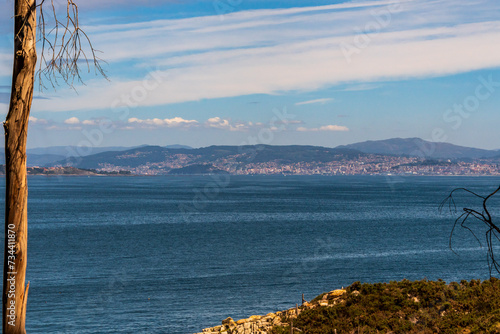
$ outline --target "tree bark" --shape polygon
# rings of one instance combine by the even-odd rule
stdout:
[[[27,259],[27,199],[28,193],[26,163],[26,146],[29,116],[33,94],[36,59],[36,0],[15,0],[15,24],[14,35],[15,41],[14,54],[13,77],[9,111],[4,123],[5,135],[6,181],[5,236],[3,291],[3,334],[25,334],[25,320],[27,299],[29,284],[25,287],[25,279]]]

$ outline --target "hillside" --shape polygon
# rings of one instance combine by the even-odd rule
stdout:
[[[254,316],[236,321],[230,318],[223,320],[221,325],[204,329],[203,333],[217,334],[222,333],[245,334],[252,328],[252,333],[271,334],[289,334],[292,322],[296,333],[320,334],[363,333],[425,334],[440,333],[450,334],[483,333],[500,333],[500,280],[492,278],[482,282],[478,280],[455,282],[447,284],[443,281],[407,281],[371,284],[356,282],[345,289],[335,290],[319,295],[310,302],[305,302],[302,306],[261,316]]]
[[[410,157],[441,162],[451,159],[455,164],[461,161],[470,163],[487,159],[486,163],[500,164],[500,152],[496,150],[486,150],[459,146],[446,143],[433,143],[417,138],[394,138],[389,140],[370,141],[331,148],[295,145],[281,146],[260,145],[250,146],[213,146],[195,149],[181,145],[124,147],[99,147],[89,150],[71,146],[59,146],[31,149],[27,150],[28,166],[72,166],[80,168],[113,171],[128,169],[138,174],[167,174],[176,169],[181,169],[194,165],[204,165],[207,172],[222,170],[230,173],[251,168],[263,169],[273,166],[279,169],[283,167],[282,173],[287,173],[286,168],[296,169],[308,163],[309,173],[322,168],[321,164],[344,160],[348,164],[361,157],[378,156],[387,161],[391,157]],[[179,170],[182,174],[193,173],[203,173],[203,169],[192,167],[185,170]],[[416,164],[422,161],[402,161],[391,166],[395,167],[409,163]],[[376,158],[365,162],[377,164]],[[0,155],[0,163],[4,163],[4,157]],[[370,166],[367,170],[373,170]]]
[[[216,168],[213,165],[209,164],[194,164],[185,167],[172,169],[169,172],[169,174],[176,175],[183,175],[204,174],[223,174],[228,173],[224,171]]]
[[[76,146],[56,146],[35,148],[27,149],[27,154],[44,155],[55,155],[62,156],[61,160],[67,157],[76,155],[85,156],[104,152],[115,151],[124,151],[139,147],[149,146],[147,145],[142,145],[140,146],[135,146],[131,147],[119,146],[97,147],[88,148],[82,149]],[[179,148],[187,149],[191,149],[191,147],[183,145],[168,145],[164,148],[181,149]]]
[[[66,157],[64,155],[50,154],[41,154],[27,153],[27,165],[31,167],[32,166],[44,166],[48,164],[50,164],[56,161],[60,161]],[[0,155],[0,164],[5,164],[5,157],[2,153],[2,155]]]
[[[455,159],[472,159],[491,158],[499,155],[499,151],[481,149],[459,146],[447,143],[434,143],[417,138],[395,138],[391,139],[374,141],[369,141],[342,146],[338,148],[345,148],[357,150],[365,153],[404,156],[425,156],[426,158]]]
[[[500,333],[500,280],[493,278],[482,282],[478,280],[455,282],[447,285],[444,281],[412,281],[404,280],[399,282],[368,284],[355,283],[346,289],[346,293],[339,298],[327,299],[327,294],[318,296],[312,304],[327,300],[328,306],[323,306],[306,308],[293,322],[293,327],[301,329],[303,333],[316,334],[353,333],[399,333],[403,334],[422,333]],[[275,327],[270,334],[284,334],[290,332],[289,327]]]
[[[27,164],[29,167],[38,166],[52,166],[57,165],[58,162],[66,160],[67,158],[93,155],[105,152],[116,152],[130,150],[138,147],[127,147],[119,146],[83,148],[75,146],[54,146],[50,147],[44,147],[27,149]],[[175,149],[191,149],[191,147],[183,145],[169,145],[164,148]],[[2,153],[0,156],[0,164],[5,164],[5,157]],[[144,147],[147,145],[139,146],[140,147]]]
[[[234,174],[341,175],[500,175],[500,152],[458,146],[445,143],[430,143],[417,138],[396,138],[382,141],[372,141],[331,148],[316,146],[287,145],[283,146],[261,145],[235,146],[210,146],[196,149],[179,145],[165,147],[157,146],[143,146],[121,150],[106,151],[84,156],[72,156],[65,158],[52,153],[60,152],[63,147],[46,149],[47,155],[28,154],[28,165],[33,166],[69,166],[84,169],[94,169],[101,172],[117,172],[126,170],[138,175],[197,174],[229,173]]]
[[[341,148],[337,149],[312,146],[279,146],[257,145],[255,146],[213,146],[195,149],[174,149],[156,146],[141,147],[119,152],[106,152],[79,158],[74,157],[57,162],[56,164],[75,167],[84,169],[129,170],[139,174],[144,173],[152,174],[183,173],[191,172],[216,171],[234,172],[239,170],[264,166],[271,168],[275,166],[300,163],[306,165],[356,159],[369,155],[350,149]],[[196,167],[186,168],[190,166]]]

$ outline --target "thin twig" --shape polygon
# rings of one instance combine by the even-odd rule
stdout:
[[[39,68],[37,74],[39,80],[40,90],[46,89],[45,83],[48,82],[54,88],[59,85],[59,79],[61,79],[67,84],[74,89],[75,80],[83,84],[81,69],[79,63],[83,60],[87,68],[87,72],[90,73],[93,66],[96,75],[101,75],[107,79],[106,73],[101,65],[102,60],[97,55],[100,51],[95,49],[88,35],[80,28],[78,7],[73,0],[67,0],[65,18],[60,21],[54,0],[50,0],[50,8],[52,16],[50,24],[53,29],[47,30],[46,12],[44,10],[44,5],[47,1],[43,0],[38,6],[39,10],[39,41],[41,45]],[[89,51],[88,56],[85,51],[86,47]]]
[[[455,253],[452,247],[452,239],[458,223],[461,227],[469,231],[479,243],[482,246],[481,242],[472,229],[466,224],[471,216],[477,220],[485,224],[487,228],[485,235],[487,247],[487,259],[489,271],[491,276],[493,269],[500,273],[500,263],[497,262],[495,256],[493,242],[494,242],[493,237],[500,242],[499,233],[500,235],[500,229],[494,222],[488,208],[488,200],[490,199],[500,191],[500,186],[494,191],[486,196],[482,196],[465,188],[457,188],[451,191],[447,198],[440,204],[439,209],[441,211],[447,202],[450,212],[456,212],[456,204],[453,196],[456,192],[461,191],[471,194],[476,197],[482,199],[482,207],[481,205],[482,212],[469,208],[463,208],[463,212],[455,221],[450,234],[449,245],[450,249]]]

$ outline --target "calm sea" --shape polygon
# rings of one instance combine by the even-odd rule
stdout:
[[[323,292],[349,285],[354,281],[373,282],[407,279],[443,279],[447,281],[489,277],[485,251],[471,235],[459,229],[453,243],[457,255],[449,250],[449,237],[453,222],[452,215],[438,213],[438,205],[454,187],[465,186],[486,194],[500,183],[500,178],[432,177],[395,177],[233,176],[229,177],[183,176],[172,177],[30,177],[28,278],[31,282],[28,302],[27,327],[28,333],[192,333],[217,324],[228,316],[237,319],[289,308],[301,302],[301,293],[309,300]]]

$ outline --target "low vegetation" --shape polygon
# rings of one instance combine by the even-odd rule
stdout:
[[[357,282],[346,288],[347,292],[334,300],[328,300],[329,305],[310,308],[303,310],[297,318],[293,320],[293,327],[298,329],[294,333],[312,334],[347,333],[464,333],[500,333],[500,280],[492,278],[485,281],[478,280],[455,282],[448,284],[441,280],[433,281],[424,280],[369,284],[364,284]],[[290,327],[273,327],[272,334],[290,334]],[[324,295],[319,295],[312,303],[322,299]],[[290,319],[282,318],[283,323],[290,323]]]

